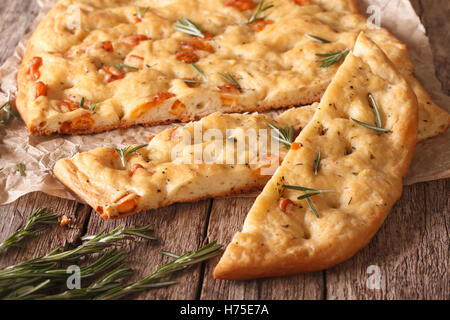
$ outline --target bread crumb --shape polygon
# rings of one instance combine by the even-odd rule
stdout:
[[[58,218],[58,222],[60,223],[60,226],[65,226],[71,223],[73,221],[65,215],[64,215]]]

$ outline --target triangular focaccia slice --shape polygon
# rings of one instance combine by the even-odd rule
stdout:
[[[414,151],[417,133],[417,99],[408,84],[380,49],[361,33],[352,53],[348,55],[323,97],[317,111],[308,125],[295,140],[302,148],[289,151],[284,161],[257,199],[246,218],[242,231],[234,236],[214,272],[214,277],[222,279],[246,279],[294,274],[328,268],[349,258],[366,245],[380,227],[392,206],[401,195],[402,187],[402,178],[406,173]],[[382,133],[357,124],[353,119],[378,127],[374,110],[369,103],[368,94],[372,95],[379,108],[383,128],[390,129],[390,133]],[[284,188],[283,185],[292,185],[321,190],[332,190],[334,193],[324,193],[308,198],[312,202],[310,207],[305,199],[297,200],[305,192]],[[319,147],[322,152],[316,176],[315,169]],[[313,206],[319,217],[313,213]]]
[[[263,12],[255,24],[246,24],[257,8],[257,0],[205,0],[137,1],[107,1],[99,4],[97,0],[61,0],[50,12],[31,37],[18,77],[19,88],[17,106],[30,131],[37,135],[55,132],[70,134],[95,132],[141,124],[151,125],[169,122],[197,119],[217,111],[226,112],[258,111],[311,103],[319,100],[341,61],[323,68],[316,54],[331,53],[353,48],[358,33],[362,30],[381,47],[402,72],[411,75],[413,68],[406,47],[384,29],[375,27],[357,12],[352,0],[273,0],[273,7]],[[189,35],[172,28],[177,19],[188,18],[197,24],[204,34],[203,38]]]
[[[230,114],[214,113],[197,122],[166,130],[152,137],[147,147],[142,148],[126,156],[124,166],[118,153],[112,148],[102,148],[78,154],[70,159],[61,159],[55,164],[54,172],[57,178],[94,208],[104,219],[122,218],[143,210],[157,208],[177,202],[191,202],[206,198],[243,193],[254,190],[261,190],[287,153],[288,148],[282,145],[275,150],[277,154],[263,153],[250,147],[248,132],[252,130],[258,133],[261,128],[267,130],[267,140],[257,138],[257,144],[259,148],[265,144],[269,152],[272,138],[268,122],[278,127],[293,126],[298,132],[309,122],[317,107],[317,105],[289,109],[280,120],[261,114]],[[221,162],[206,163],[208,155],[214,153],[206,151],[216,143],[220,143],[224,154],[238,154],[237,147],[241,142],[245,144],[245,151],[239,154],[245,154],[245,161],[234,159],[229,156]],[[209,129],[220,131],[221,137],[206,138]],[[204,131],[198,135],[203,137],[201,141],[194,140],[196,126]],[[200,150],[198,163],[194,162],[196,158],[194,150]],[[190,138],[186,141],[182,139],[187,132]],[[225,143],[231,143],[231,148],[226,148]]]

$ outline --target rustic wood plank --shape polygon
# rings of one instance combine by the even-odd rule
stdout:
[[[57,213],[64,214],[73,220],[68,226],[64,227],[57,225],[47,227],[44,232],[37,237],[29,240],[25,243],[27,248],[11,248],[2,254],[0,254],[0,267],[2,268],[46,253],[57,246],[60,245],[66,248],[78,242],[80,237],[84,232],[84,225],[89,215],[91,209],[87,205],[79,204],[74,201],[70,201],[46,195],[42,193],[33,193],[23,197],[11,204],[0,207],[0,241],[2,241],[23,224],[32,212],[39,208],[44,207],[48,208]]]
[[[136,242],[127,242],[122,249],[130,254],[126,261],[135,272],[130,281],[135,281],[144,277],[171,259],[160,254],[159,250],[163,249],[178,254],[196,250],[204,244],[204,233],[206,229],[211,200],[207,200],[196,203],[178,204],[156,210],[147,211],[124,219],[113,221],[105,221],[93,212],[87,228],[87,234],[96,234],[105,228],[111,230],[119,225],[124,225],[130,227],[136,227],[150,224],[155,232],[158,242],[148,241]],[[129,298],[138,299],[196,299],[198,294],[202,276],[202,267],[198,265],[173,278],[179,280],[179,284],[166,288],[150,290]]]
[[[25,34],[31,31],[31,26],[34,19],[37,15],[39,11],[39,7],[36,1],[26,1],[6,0],[2,0],[0,4],[0,15],[1,19],[0,26],[0,43],[3,43],[0,47],[0,65],[10,56],[12,55],[18,42],[22,39]]]
[[[435,70],[437,78],[440,80],[444,93],[450,96],[450,77],[448,59],[450,44],[450,21],[448,17],[450,16],[450,6],[448,0],[436,0],[432,1],[424,0],[414,0],[413,5],[415,9],[426,29],[427,34],[429,38],[433,54],[434,62],[436,67]]]
[[[288,277],[245,281],[236,281],[214,280],[212,274],[213,270],[218,261],[218,258],[207,263],[205,270],[205,275],[202,288],[201,299],[244,299],[248,300],[259,299],[265,300],[284,299],[321,299],[323,295],[323,290],[324,286],[322,272],[313,273]],[[218,242],[226,245],[230,242],[235,232],[241,230],[243,222],[254,201],[254,198],[234,198],[230,199],[222,199],[214,200],[211,212],[210,221],[207,235],[210,240],[218,240]]]
[[[449,243],[448,232],[448,198],[442,195],[448,194],[449,179],[430,183],[425,183],[404,188],[404,195],[391,212],[381,229],[367,247],[362,250],[351,259],[333,268],[326,271],[327,299],[448,299],[448,263],[449,259],[448,250]],[[374,271],[370,266],[378,267],[381,272],[380,289],[367,287],[366,282],[370,278],[374,279]]]

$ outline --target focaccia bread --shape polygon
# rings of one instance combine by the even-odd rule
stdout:
[[[417,99],[409,85],[379,48],[361,33],[352,53],[348,55],[325,93],[315,114],[310,122],[297,137],[296,142],[301,147],[289,151],[281,165],[255,202],[246,219],[242,231],[234,236],[214,272],[215,277],[221,279],[245,279],[286,275],[325,269],[350,258],[367,244],[380,227],[391,208],[402,193],[402,178],[407,172],[416,143],[418,114]],[[314,193],[313,189],[324,191]]]
[[[281,162],[289,149],[282,145],[276,146],[276,153],[261,152],[261,148],[264,144],[269,152],[273,135],[267,123],[280,127],[293,126],[297,132],[307,125],[318,106],[314,105],[290,109],[285,116],[278,120],[262,114],[229,114],[215,113],[204,118],[200,121],[175,128],[168,129],[150,138],[148,145],[124,157],[124,163],[115,148],[102,148],[78,154],[72,158],[59,160],[54,167],[54,172],[58,179],[88,203],[105,219],[122,218],[143,210],[166,206],[176,202],[191,202],[206,198],[236,194],[257,190],[261,190]],[[250,142],[248,132],[253,129],[256,134],[261,129],[267,130],[267,140],[257,139],[255,144]],[[214,143],[222,144],[223,162],[218,158],[220,153],[214,154]],[[209,129],[219,131],[221,136],[206,137]],[[195,129],[203,129],[199,135],[203,140],[195,140]],[[243,143],[245,149],[241,152],[237,152],[239,143]],[[245,157],[241,160],[234,157],[239,154]],[[199,150],[200,157],[196,156],[195,150]],[[230,143],[230,148],[225,148],[225,143]],[[188,140],[183,140],[187,133]]]
[[[306,104],[319,100],[341,61],[327,67],[320,67],[317,55],[352,49],[358,33],[362,30],[381,47],[402,72],[412,74],[413,68],[406,47],[383,28],[376,28],[359,15],[352,0],[275,0],[262,6],[274,5],[257,16],[254,23],[248,23],[257,9],[258,1],[246,0],[139,0],[102,0],[61,0],[50,12],[31,37],[18,77],[19,88],[17,106],[30,131],[38,135],[56,132],[68,134],[89,133],[138,124],[152,125],[176,121],[190,121],[218,111],[227,112],[257,111]],[[178,19],[189,18],[201,31],[196,37],[174,29]]]

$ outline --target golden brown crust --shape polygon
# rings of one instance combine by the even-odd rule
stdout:
[[[216,278],[237,280],[294,274],[324,269],[346,260],[367,244],[379,228],[393,205],[402,193],[402,178],[406,173],[412,158],[417,136],[417,99],[408,84],[378,47],[361,34],[353,52],[349,54],[325,93],[318,110],[309,124],[297,138],[296,142],[304,146],[297,151],[290,151],[280,167],[256,200],[245,221],[242,232],[237,233],[229,245],[214,272]],[[379,105],[382,121],[392,132],[387,134],[378,134],[354,123],[348,118],[356,118],[367,123],[373,121],[374,115],[367,99],[367,93],[372,93]],[[282,184],[302,186],[322,190],[335,190],[310,198],[321,217],[316,218],[306,201],[296,199],[302,192],[281,188]],[[277,207],[280,196],[291,200],[295,204],[287,213]],[[319,146],[322,151],[319,174],[315,175],[313,169]],[[318,128],[328,128],[325,134]]]
[[[89,178],[81,172],[78,169],[72,162],[67,159],[62,159],[57,162],[53,170],[53,172],[60,182],[62,183],[86,202],[104,218],[106,218],[103,212],[98,212],[96,208],[102,207],[106,204],[102,202],[101,191],[97,189],[89,183]]]
[[[141,125],[145,127],[150,126],[156,126],[169,124],[175,122],[172,120],[161,120],[161,121],[145,123],[137,122],[132,123],[126,122],[122,122],[117,126],[116,124],[108,126],[101,126],[89,129],[90,130],[77,130],[70,133],[72,135],[98,133],[111,130],[118,129],[126,129],[137,125]],[[323,88],[319,88],[320,92],[316,94],[309,97],[304,97],[304,99],[293,104],[289,105],[266,106],[260,107],[256,107],[254,112],[263,112],[267,111],[280,109],[291,108],[298,105],[298,106],[309,105],[320,100],[320,98],[325,90],[327,86],[323,86]],[[55,132],[49,131],[41,131],[34,127],[28,128],[31,134],[38,136],[43,135],[49,135]],[[178,122],[187,123],[193,121],[197,121],[207,115],[199,115],[191,117],[182,118],[176,121]],[[246,112],[245,108],[236,108],[232,109],[223,111],[224,114],[228,114],[242,112]],[[58,130],[57,134],[69,134],[66,132],[61,132],[61,130]]]
[[[418,100],[419,106],[418,143],[443,133],[447,130],[450,124],[450,114],[436,105],[431,99],[429,95],[416,78],[411,75],[403,75],[414,92]]]
[[[158,208],[158,206],[150,205],[142,207],[137,211],[133,211],[122,214],[120,216],[110,215],[109,212],[104,210],[109,204],[102,201],[101,190],[94,191],[91,184],[85,182],[89,180],[89,178],[79,171],[74,164],[68,159],[64,159],[57,162],[53,171],[58,180],[90,205],[103,219],[108,220],[121,219],[135,214],[141,211],[149,210]],[[175,203],[196,202],[210,198],[223,197],[233,195],[239,195],[261,190],[264,186],[266,181],[259,180],[253,184],[242,186],[218,193],[206,193],[200,197],[180,199],[176,201],[169,201],[164,203],[164,206],[168,206]]]
[[[360,11],[358,6],[356,2],[356,0],[349,0],[349,3],[350,9],[353,13],[360,14]]]

